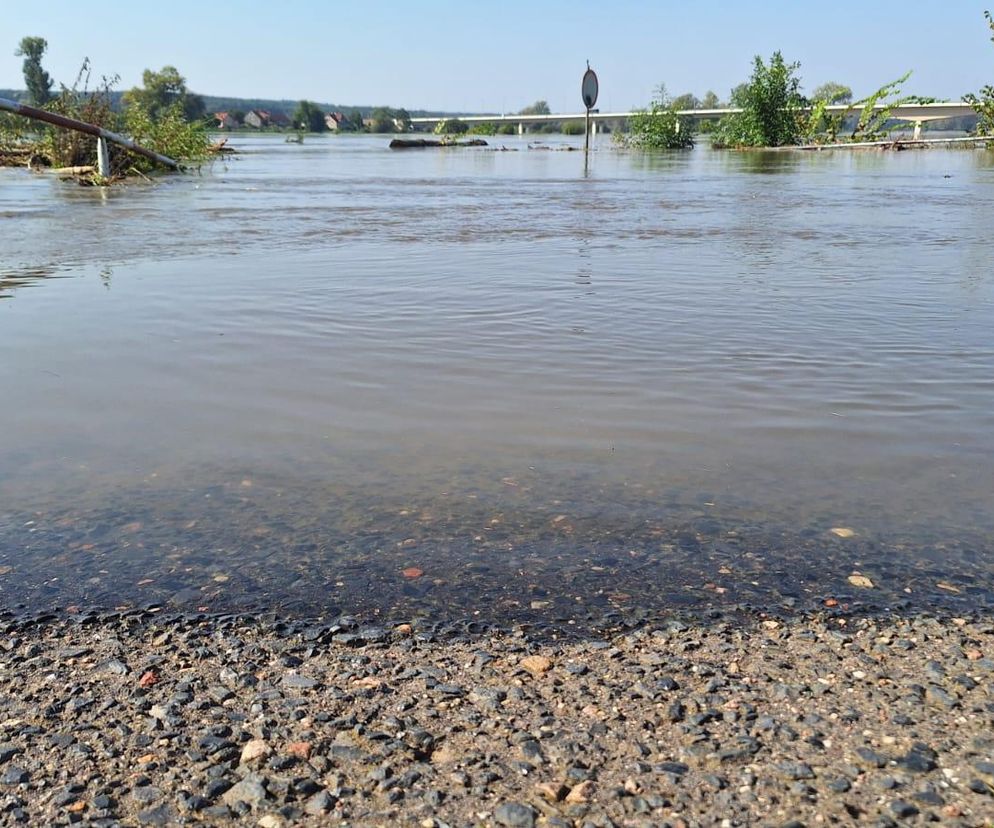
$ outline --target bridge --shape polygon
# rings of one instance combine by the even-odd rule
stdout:
[[[437,124],[446,120],[457,119],[467,124],[515,124],[519,134],[524,134],[526,125],[568,121],[583,121],[586,116],[585,112],[530,115],[514,114],[481,114],[435,117],[415,117],[410,119],[413,128],[434,128]],[[924,122],[974,115],[975,111],[967,102],[904,104],[894,107],[890,113],[890,119],[909,122],[915,125],[915,138],[919,138]],[[677,110],[677,115],[697,120],[704,119],[715,119],[742,112],[742,108],[716,108],[708,109]],[[613,123],[619,125],[639,111],[617,112],[605,112],[591,111],[592,131],[597,132],[598,124]],[[825,111],[829,114],[836,115],[847,113],[858,114],[862,107],[841,104],[828,106]],[[888,104],[877,104],[874,108],[878,113],[888,108]]]

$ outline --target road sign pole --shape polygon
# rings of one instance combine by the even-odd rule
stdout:
[[[590,144],[591,112],[596,103],[599,91],[599,83],[595,72],[591,69],[588,60],[587,68],[582,80],[581,87],[581,94],[585,108],[585,143],[584,147],[585,155],[585,167],[588,160]]]

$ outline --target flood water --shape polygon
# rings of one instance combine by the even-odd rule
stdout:
[[[994,153],[974,150],[839,153],[684,153],[649,156],[614,151],[603,136],[585,171],[583,153],[562,151],[570,139],[492,139],[488,149],[393,152],[377,137],[327,137],[289,145],[280,137],[238,137],[239,154],[197,174],[99,191],[16,170],[0,170],[0,597],[4,609],[159,603],[218,611],[269,605],[290,614],[381,613],[391,618],[468,616],[551,621],[740,605],[814,607],[826,599],[928,608],[991,607],[994,565]],[[849,584],[854,571],[872,579],[872,591]]]

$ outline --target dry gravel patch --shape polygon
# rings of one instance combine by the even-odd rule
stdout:
[[[287,623],[240,617],[174,616],[138,612],[4,623],[0,636],[0,823],[33,825],[261,825],[575,826],[916,825],[926,822],[981,827],[994,821],[994,623],[982,618],[877,617],[696,622],[669,620],[603,640],[533,638],[527,629],[443,637],[406,626],[384,630],[347,618],[324,624]]]

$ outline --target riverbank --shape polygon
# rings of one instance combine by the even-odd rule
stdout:
[[[154,610],[110,615],[79,613],[34,623],[7,621],[0,639],[0,810],[6,823],[108,825],[241,824],[278,825],[721,825],[914,824],[937,819],[948,825],[981,826],[994,819],[994,745],[991,698],[994,669],[994,626],[984,618],[935,619],[926,617],[749,619],[743,623],[670,621],[607,640],[533,641],[526,628],[442,637],[410,627],[374,628],[347,618],[323,626],[235,616],[164,616]]]

